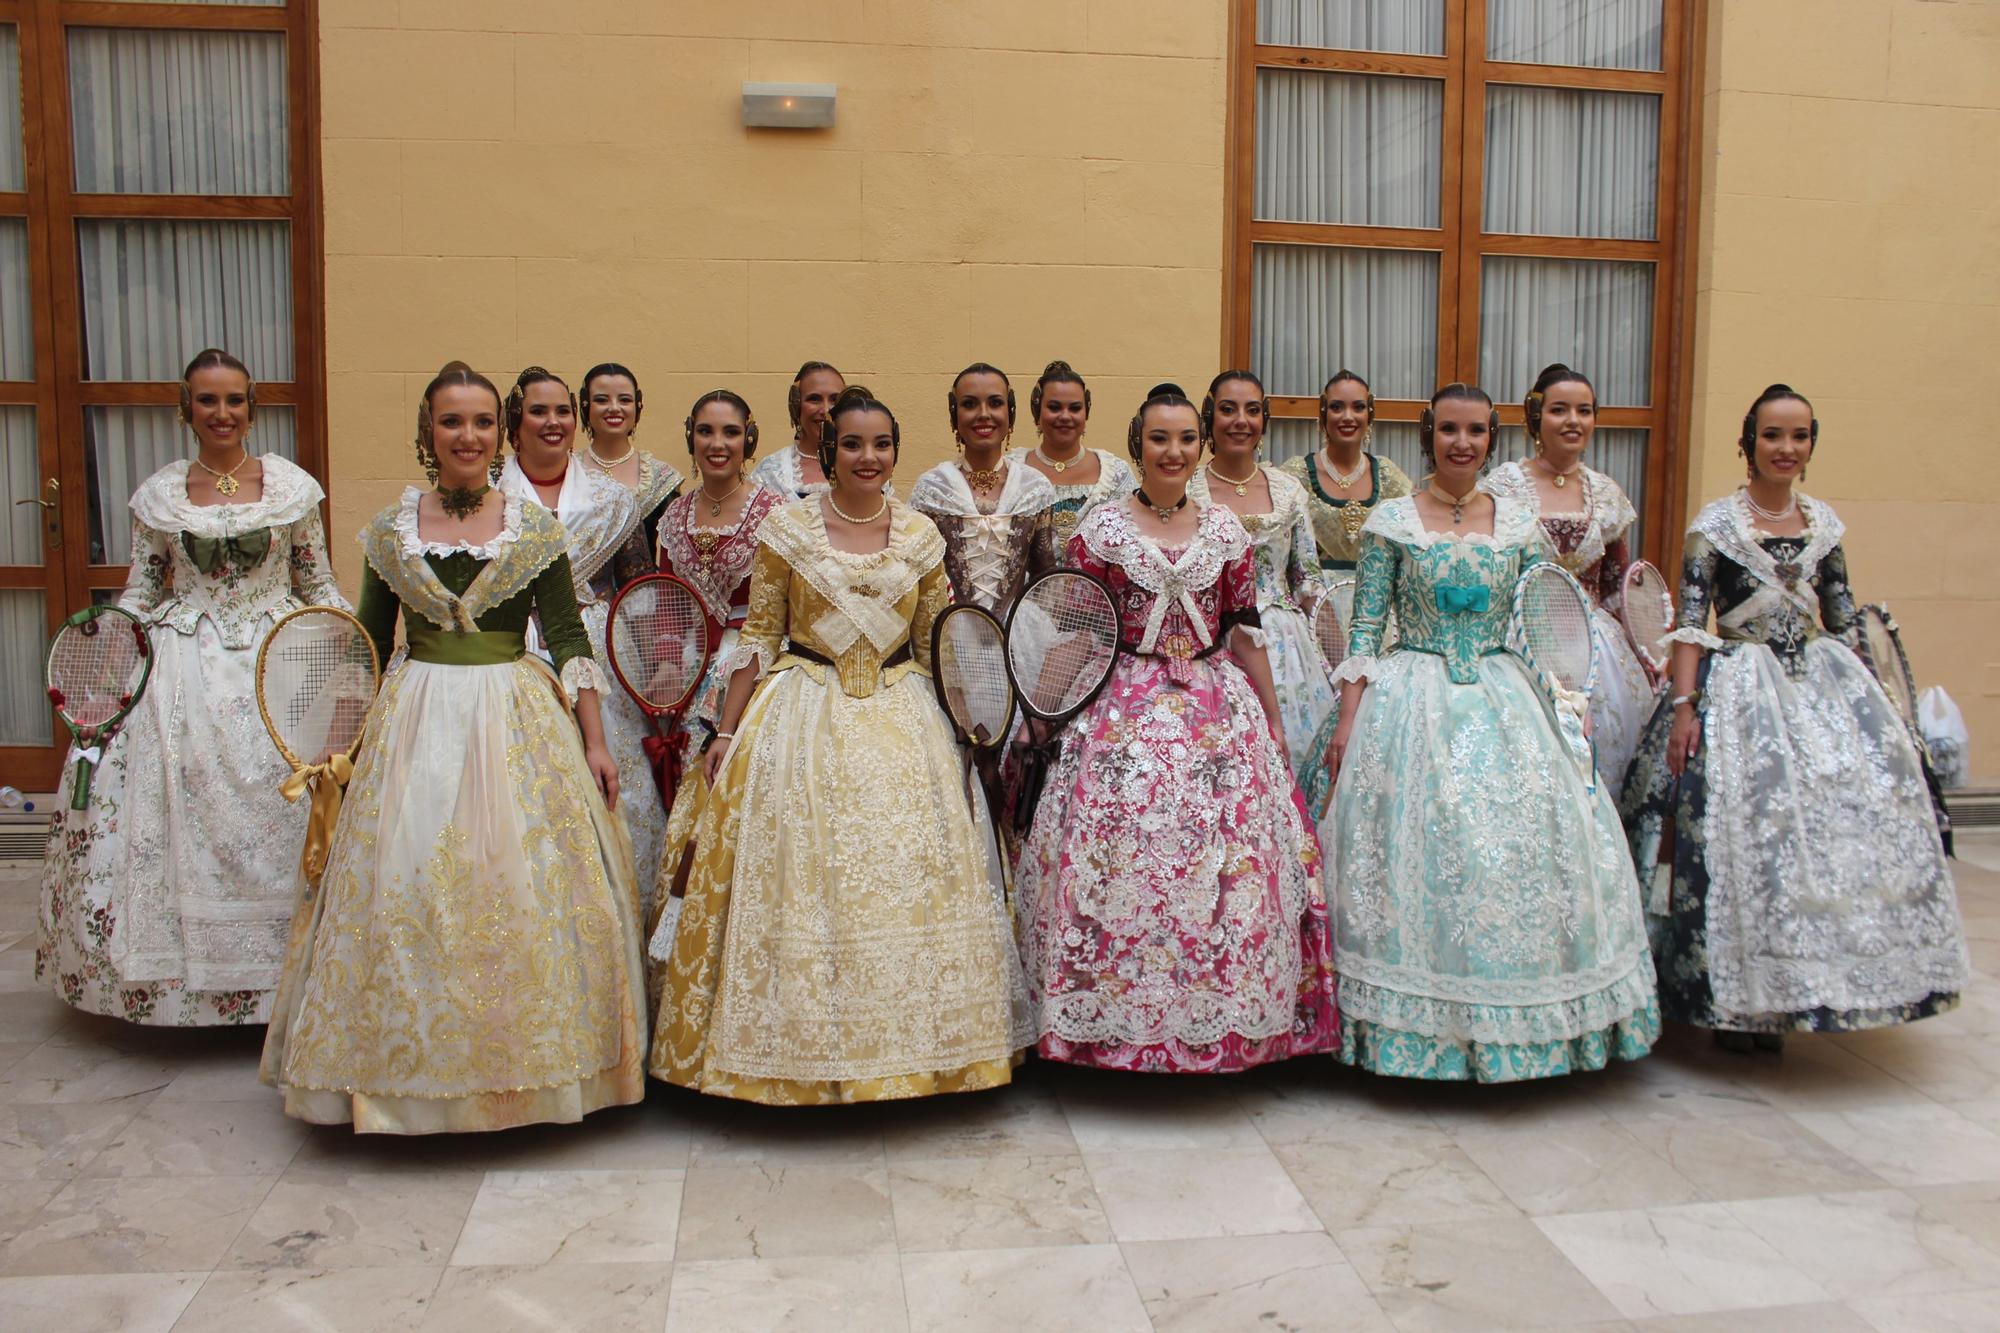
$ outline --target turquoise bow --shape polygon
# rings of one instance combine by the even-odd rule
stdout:
[[[259,564],[269,552],[271,541],[271,529],[260,528],[235,537],[218,538],[202,537],[182,532],[182,544],[191,561],[201,573],[212,576],[220,572],[226,562],[241,570],[248,570]]]
[[[1443,614],[1484,613],[1490,608],[1490,590],[1482,585],[1460,585],[1440,584],[1435,589],[1436,608]]]

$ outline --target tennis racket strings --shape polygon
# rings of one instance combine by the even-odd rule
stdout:
[[[1006,647],[1008,671],[1025,710],[1044,721],[1064,721],[1087,704],[1108,677],[1116,657],[1119,629],[1117,610],[1102,582],[1080,571],[1055,570],[1028,587],[1010,615]]]
[[[983,748],[1002,743],[1010,729],[1015,702],[1007,671],[1007,646],[1004,631],[994,618],[975,607],[964,605],[947,609],[939,623],[934,666],[944,705],[958,731],[969,743]]]

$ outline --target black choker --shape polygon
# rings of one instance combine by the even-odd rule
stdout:
[[[1173,505],[1163,507],[1153,502],[1142,486],[1134,492],[1136,497],[1153,512],[1162,523],[1168,522],[1174,514],[1187,505],[1188,497],[1185,491]]]
[[[491,485],[482,485],[476,489],[439,486],[436,491],[442,510],[447,516],[460,520],[467,518],[479,509],[486,495],[491,489]]]

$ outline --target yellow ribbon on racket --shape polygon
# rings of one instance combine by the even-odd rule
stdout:
[[[343,800],[344,789],[353,774],[352,760],[344,753],[336,753],[325,762],[298,769],[281,784],[280,791],[288,802],[295,802],[310,790],[312,798],[301,864],[309,882],[316,885],[324,872],[330,851],[331,838]]]

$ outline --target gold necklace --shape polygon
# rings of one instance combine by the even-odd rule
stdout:
[[[1556,471],[1539,453],[1534,460],[1537,465],[1541,470],[1552,478],[1554,486],[1559,489],[1564,488],[1568,478],[1579,474],[1583,466],[1581,461],[1568,470],[1560,472]]]
[[[858,526],[865,526],[879,519],[889,509],[889,500],[884,497],[880,506],[875,513],[865,518],[858,518],[841,509],[834,497],[831,488],[826,494],[827,503],[840,518],[851,524]]]
[[[1464,506],[1479,493],[1477,484],[1462,496],[1454,496],[1441,488],[1433,478],[1428,485],[1428,492],[1436,499],[1452,507],[1452,520],[1455,527],[1462,522]]]
[[[1240,497],[1246,496],[1251,483],[1257,479],[1259,473],[1256,469],[1247,477],[1241,480],[1231,478],[1217,471],[1212,462],[1204,465],[1204,470],[1212,477],[1233,487],[1236,495]]]
[[[195,464],[217,479],[213,485],[216,492],[225,497],[233,496],[239,491],[241,485],[233,475],[250,460],[246,450],[236,465],[226,471],[220,471],[209,465],[197,455],[194,459]]]
[[[1034,447],[1033,452],[1036,458],[1051,470],[1059,474],[1082,461],[1083,450],[1080,446],[1075,457],[1061,460],[1051,458],[1039,443]]]
[[[1005,475],[1006,464],[1004,457],[996,467],[989,469],[974,469],[961,459],[957,464],[971,489],[980,494],[990,493],[1000,485]]]
[[[587,460],[602,471],[609,473],[631,459],[636,451],[636,446],[629,443],[626,452],[615,460],[605,460],[597,452],[593,441],[586,448]]]
[[[719,516],[722,512],[722,504],[740,491],[745,483],[744,476],[739,472],[736,485],[719,498],[709,492],[705,480],[699,490],[704,498],[708,500],[711,517]]]
[[[1367,454],[1363,451],[1359,465],[1352,474],[1342,474],[1333,462],[1330,448],[1324,448],[1321,452],[1328,474],[1335,485],[1344,490],[1351,490],[1356,482],[1367,474],[1369,463]]]

